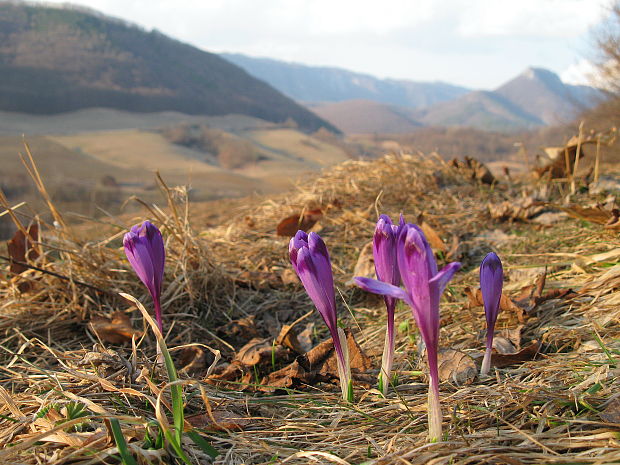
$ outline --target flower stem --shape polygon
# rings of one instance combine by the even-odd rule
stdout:
[[[162,316],[161,307],[160,303],[159,298],[153,298],[155,313],[155,319],[157,323],[157,325],[163,336],[164,334],[163,329]]]
[[[381,369],[378,378],[379,388],[385,397],[387,394],[390,382],[390,379],[393,362],[395,340],[393,314],[391,322],[388,315],[388,322],[386,330],[385,342],[384,346]]]
[[[442,440],[442,415],[439,394],[439,380],[437,358],[437,354],[427,350],[428,355],[429,369],[428,409],[429,439],[430,442],[438,442]]]
[[[335,348],[342,395],[344,401],[351,402],[353,401],[353,391],[350,368],[348,347],[346,335],[342,329],[343,328],[338,328],[337,332],[338,340],[333,340]]]
[[[480,376],[485,376],[489,373],[491,365],[491,358],[492,348],[489,346],[487,346],[483,360],[480,373]]]

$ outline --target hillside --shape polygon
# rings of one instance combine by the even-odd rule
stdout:
[[[541,68],[530,68],[493,91],[525,111],[535,116],[544,123],[549,125],[566,123],[573,120],[579,112],[596,105],[603,97],[602,92],[591,87],[571,85],[563,83],[557,74]]]
[[[310,131],[325,127],[333,129],[330,125],[276,90],[220,57],[175,40],[156,31],[148,31],[120,20],[103,16],[89,10],[0,2],[0,110],[25,113],[52,114],[92,107],[106,107],[138,112],[174,111],[196,115],[222,115],[234,113],[248,115],[274,122],[295,121],[300,128]]]
[[[419,82],[407,80],[382,79],[366,74],[352,72],[341,68],[309,66],[266,58],[256,58],[238,54],[221,54],[220,56],[241,67],[254,76],[266,82],[297,101],[313,103],[324,102],[339,102],[347,100],[370,100],[391,105],[414,107],[425,107],[436,103],[453,99],[468,92],[466,88],[442,82]]]
[[[441,103],[420,111],[416,113],[417,118],[426,125],[435,126],[460,126],[499,131],[513,130],[533,127],[543,124],[536,116],[527,112],[510,101],[493,92],[485,91],[476,91],[465,95],[453,101]]]
[[[312,105],[310,108],[318,115],[343,131],[348,134],[399,133],[411,132],[422,125],[411,117],[412,109],[366,100],[349,100],[341,102]]]
[[[187,464],[307,465],[311,463],[351,465],[424,464],[619,464],[618,427],[620,417],[618,357],[620,353],[620,242],[616,231],[598,223],[611,210],[594,207],[589,218],[567,216],[606,201],[607,195],[590,193],[584,184],[566,205],[566,189],[555,183],[542,190],[539,182],[502,178],[491,189],[436,158],[403,154],[370,161],[348,161],[278,196],[187,205],[177,189],[137,213],[61,228],[63,211],[52,211],[58,225],[41,222],[39,239],[28,254],[37,269],[16,270],[0,264],[0,331],[4,336],[0,349],[0,456],[6,464],[79,463],[176,463],[185,455]],[[437,339],[425,345],[409,305],[399,301],[395,311],[394,377],[385,396],[376,388],[386,329],[385,301],[346,284],[350,279],[373,269],[365,247],[372,239],[378,213],[397,218],[402,213],[409,222],[421,221],[434,238],[422,259],[441,268],[456,260],[462,265],[436,301],[417,314],[437,319]],[[287,252],[290,238],[276,235],[276,226],[291,215],[320,209],[322,216],[311,228],[323,237],[332,262],[326,267],[304,271],[318,277],[306,282],[315,300],[333,298],[339,327],[348,328],[353,400],[343,402],[330,335],[310,298],[296,278]],[[165,340],[152,321],[153,301],[126,259],[121,239],[131,226],[148,219],[161,229],[166,254],[161,297]],[[478,295],[480,261],[493,250],[503,261],[501,308],[495,329],[490,376],[479,373],[485,345],[485,313]],[[428,352],[437,350],[438,342],[441,441],[428,443]],[[407,288],[435,291],[425,275]],[[419,255],[404,263],[415,273]],[[52,213],[41,211],[41,218],[52,218]],[[493,214],[500,205],[506,216]]]

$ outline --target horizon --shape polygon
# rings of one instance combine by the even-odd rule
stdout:
[[[450,0],[454,7],[437,11],[438,2],[431,0],[421,2],[417,17],[412,17],[409,4],[400,0],[390,0],[381,11],[372,11],[374,4],[367,3],[359,4],[359,12],[343,1],[327,23],[317,7],[323,0],[310,4],[301,0],[294,1],[297,9],[282,0],[273,0],[262,9],[242,1],[231,2],[214,1],[206,5],[192,5],[192,0],[184,0],[172,8],[161,0],[156,2],[108,0],[84,0],[70,5],[86,8],[126,21],[148,30],[156,30],[210,53],[233,53],[314,67],[336,68],[384,79],[406,80],[418,82],[441,82],[478,90],[495,89],[529,68],[542,68],[555,72],[566,83],[592,85],[589,74],[594,70],[589,59],[594,57],[592,31],[604,21],[607,1],[587,2],[583,0],[537,2],[526,0],[507,13],[496,5],[480,0],[466,4],[460,0]],[[36,5],[62,7],[66,2],[50,0],[26,2]],[[386,7],[397,4],[400,15]],[[407,56],[416,57],[409,63],[402,63]],[[345,16],[356,13],[354,18],[344,21]],[[254,28],[248,26],[245,17],[249,17]]]

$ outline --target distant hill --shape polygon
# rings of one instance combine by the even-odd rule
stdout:
[[[602,92],[591,87],[571,85],[563,83],[557,74],[545,69],[537,68],[528,68],[519,75],[498,88],[494,92],[511,102],[525,111],[533,115],[545,124],[555,124],[568,122],[575,118],[580,111],[593,106],[603,97]]]
[[[333,124],[346,133],[364,134],[375,133],[408,133],[418,128],[422,125],[411,117],[412,109],[385,104],[367,100],[350,100],[342,102],[319,104],[311,106],[312,110],[318,115]]]
[[[315,130],[324,127],[334,130],[332,126],[278,91],[224,59],[168,37],[155,30],[147,31],[129,23],[76,7],[34,6],[30,4],[0,2],[0,110],[25,113],[52,114],[92,107],[105,107],[138,112],[174,111],[196,115],[244,114],[274,122],[294,121],[303,130]]]
[[[379,79],[370,75],[352,72],[344,69],[329,67],[316,67],[265,58],[256,58],[238,54],[221,54],[220,56],[241,67],[254,76],[268,83],[290,97],[301,102],[339,102],[349,100],[370,100],[391,105],[397,105],[418,108],[453,99],[468,92],[466,88],[441,82],[418,82],[405,80]]]
[[[486,91],[474,91],[453,101],[441,103],[424,110],[418,111],[415,116],[419,121],[428,126],[462,126],[497,131],[506,131],[531,128],[544,124],[538,117],[525,111],[523,108],[494,92]]]

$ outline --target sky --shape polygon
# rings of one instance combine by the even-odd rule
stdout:
[[[568,83],[586,83],[591,69],[588,59],[594,56],[592,31],[606,15],[609,0],[261,0],[79,0],[73,2],[163,33],[211,52],[232,52],[311,65],[339,67],[376,76],[421,81],[442,81],[479,89],[494,89],[530,66],[543,67],[556,72]]]

